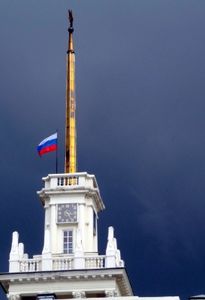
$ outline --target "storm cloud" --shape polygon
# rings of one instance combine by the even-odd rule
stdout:
[[[100,250],[104,254],[108,226],[113,225],[135,294],[141,296],[179,295],[183,299],[194,294],[204,294],[205,247],[205,224],[204,220],[205,204],[205,133],[205,62],[204,58],[205,48],[205,2],[186,0],[107,0],[67,1],[1,0],[0,5],[0,129],[1,133],[0,162],[1,205],[0,216],[0,271],[7,272],[12,230],[18,230],[29,254],[41,254],[43,238],[43,210],[36,194],[42,185],[41,178],[49,173],[55,172],[55,158],[53,153],[41,158],[37,156],[36,147],[39,142],[58,128],[60,139],[60,168],[63,172],[64,150],[65,89],[67,37],[67,9],[73,9],[74,14],[77,93],[78,170],[95,174],[107,209],[99,216]]]

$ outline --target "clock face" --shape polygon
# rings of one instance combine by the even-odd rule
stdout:
[[[57,214],[57,222],[60,223],[76,223],[77,221],[77,204],[75,203],[71,203],[67,204],[60,204],[58,205]]]

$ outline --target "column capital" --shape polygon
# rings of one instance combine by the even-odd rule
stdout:
[[[105,293],[106,297],[116,297],[117,295],[117,291],[115,290],[106,290]]]
[[[73,297],[76,298],[85,298],[85,292],[83,291],[74,291],[76,292],[72,292]]]
[[[18,294],[10,294],[7,296],[9,300],[19,300],[20,299],[20,295]]]

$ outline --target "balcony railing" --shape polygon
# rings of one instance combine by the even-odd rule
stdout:
[[[72,270],[73,268],[73,257],[56,257],[52,259],[52,270]]]
[[[81,172],[83,173],[66,174],[50,174],[46,177],[43,178],[43,179],[45,183],[45,189],[50,189],[62,187],[68,187],[66,188],[73,187],[85,187],[94,189],[98,189],[97,181],[96,180],[94,175],[90,175],[85,172]]]
[[[85,268],[88,269],[96,269],[94,268],[100,269],[105,267],[105,256],[101,255],[103,256],[90,257],[86,257],[85,260]]]
[[[31,272],[40,271],[42,269],[41,266],[41,257],[38,258],[27,259],[23,259],[19,261],[19,266],[20,272]]]
[[[30,272],[43,271],[42,268],[42,256],[38,256],[37,258],[23,259],[19,260],[19,271],[22,272]],[[70,270],[74,269],[74,257],[66,256],[61,257],[55,256],[53,257],[52,258],[52,271],[63,270]],[[100,269],[105,268],[105,257],[104,255],[100,255],[98,256],[92,256],[84,257],[85,261],[85,269]]]

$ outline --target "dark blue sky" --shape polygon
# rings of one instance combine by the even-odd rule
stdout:
[[[1,133],[0,166],[1,207],[0,212],[0,271],[7,271],[12,231],[17,229],[29,255],[41,253],[43,238],[43,210],[35,192],[42,187],[41,178],[49,173],[55,172],[55,157],[53,153],[40,159],[36,152],[36,145],[58,128],[60,137],[60,169],[63,170],[65,100],[65,77],[66,71],[65,58],[67,47],[67,8],[73,9],[75,20],[75,37],[77,85],[78,169],[95,174],[107,209],[100,216],[100,251],[104,254],[108,226],[113,225],[135,294],[140,296],[179,295],[184,299],[190,295],[204,293],[205,253],[205,117],[205,0],[101,0],[71,1],[1,0],[0,5],[0,129]]]

